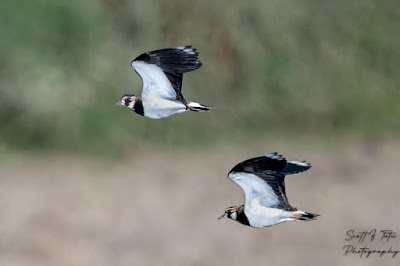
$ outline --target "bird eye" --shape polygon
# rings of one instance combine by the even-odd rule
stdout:
[[[125,104],[127,107],[132,100],[129,98],[125,98]]]

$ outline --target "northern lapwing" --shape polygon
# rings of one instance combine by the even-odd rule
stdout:
[[[270,154],[249,159],[238,164],[228,173],[228,178],[237,184],[243,189],[245,196],[245,204],[240,206],[228,207],[220,218],[229,218],[242,224],[257,228],[261,228],[271,226],[285,222],[300,220],[305,221],[315,220],[318,215],[298,210],[297,208],[291,206],[288,201],[285,190],[285,176],[302,172],[308,170],[311,166],[308,162],[288,161],[280,155],[275,152]]]
[[[143,116],[154,119],[158,119],[187,111],[204,112],[208,111],[213,108],[194,102],[187,101],[182,94],[182,82],[183,74],[200,68],[202,64],[198,59],[198,51],[190,46],[174,47],[147,52],[142,54],[132,61],[131,65],[143,81],[143,87],[141,96],[138,96],[129,94],[123,95],[117,105],[123,105]]]

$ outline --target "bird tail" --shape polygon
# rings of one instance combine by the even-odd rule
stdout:
[[[207,106],[194,102],[190,102],[188,105],[190,111],[201,112],[208,112],[212,109],[214,109],[213,107]]]
[[[297,211],[293,212],[293,217],[297,219],[298,220],[307,221],[316,220],[318,216],[320,216],[321,215],[306,212],[302,211]]]

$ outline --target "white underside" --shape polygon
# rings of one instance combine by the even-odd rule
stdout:
[[[143,80],[143,88],[141,97],[143,102],[144,116],[154,119],[159,119],[187,111],[185,105],[181,102],[176,100],[176,93],[170,82],[160,67],[140,61],[133,61],[132,66],[137,72]],[[189,106],[196,107],[201,107],[201,105],[192,101]],[[191,53],[191,48],[184,52]]]
[[[245,213],[248,219],[251,226],[257,228],[261,228],[271,226],[285,222],[295,221],[296,219],[292,214],[306,214],[302,211],[291,212],[280,209],[272,208],[261,206],[257,200],[253,200],[251,205],[245,205]]]
[[[229,174],[228,178],[233,181],[237,184],[243,189],[245,196],[245,206],[251,206],[253,201],[257,201],[261,205],[266,207],[273,208],[277,207],[280,203],[278,198],[269,184],[261,178],[254,174],[242,172],[239,173],[233,173]]]
[[[242,172],[238,173],[232,173],[228,175],[229,179],[233,181],[243,189],[245,196],[245,207],[244,211],[252,227],[260,228],[275,225],[283,222],[296,221],[292,214],[305,214],[301,211],[291,212],[276,208],[280,203],[278,198],[268,183],[256,175],[249,173]]]
[[[149,97],[142,97],[143,104],[144,110],[144,116],[154,119],[158,119],[170,116],[175,114],[180,113],[187,111],[185,106],[182,102],[174,100],[169,100],[157,97],[158,96],[151,96]]]
[[[148,64],[144,62],[140,61],[133,61],[132,66],[140,76],[143,81],[142,100],[148,97],[152,97],[157,96],[164,99],[175,100],[176,98],[176,93],[170,82],[167,77],[164,73],[162,69],[156,65],[152,64]]]

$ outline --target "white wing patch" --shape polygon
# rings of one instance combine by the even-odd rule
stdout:
[[[197,54],[192,50],[194,49],[185,49],[184,51],[188,54],[193,54],[191,55]]]
[[[290,163],[295,164],[301,166],[308,167],[311,165],[309,163],[297,161],[288,161],[288,163]]]
[[[161,68],[156,65],[147,63],[140,61],[133,61],[132,66],[143,80],[143,85],[142,98],[144,99],[147,97],[152,97],[156,96],[165,99],[172,100],[176,100],[176,93],[169,80]]]
[[[237,184],[243,189],[245,196],[245,208],[252,208],[257,205],[261,205],[265,207],[274,208],[278,206],[280,202],[273,190],[268,184],[268,183],[259,177],[253,174],[247,173],[242,172],[238,173],[233,172],[228,175],[228,178]]]
[[[181,47],[174,47],[177,49],[182,50],[188,54],[189,54],[193,55],[197,53],[191,48],[188,48],[184,46],[179,46]]]

